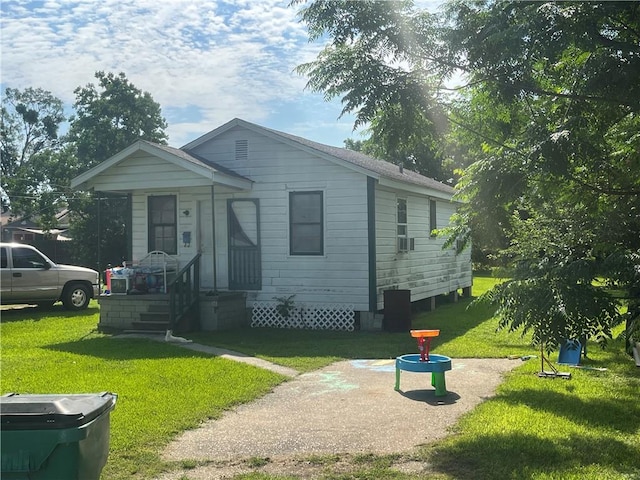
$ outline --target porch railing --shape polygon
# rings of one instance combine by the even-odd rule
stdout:
[[[257,290],[261,289],[261,279],[262,281],[260,252],[258,247],[231,247],[229,254],[229,288],[232,290]]]
[[[188,313],[197,307],[199,302],[200,278],[200,261],[201,255],[199,252],[193,259],[180,270],[172,281],[168,283],[169,299],[169,330],[173,330],[180,320]]]

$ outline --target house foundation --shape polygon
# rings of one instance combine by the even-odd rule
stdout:
[[[201,296],[199,301],[200,313],[200,328],[204,331],[214,331],[225,330],[243,327],[247,325],[248,314],[246,306],[246,294],[243,292],[221,292],[220,294]]]
[[[360,328],[361,331],[378,331],[382,330],[383,321],[384,315],[379,313],[373,312],[363,312],[359,312]]]

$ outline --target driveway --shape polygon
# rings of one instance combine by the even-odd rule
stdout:
[[[452,359],[452,370],[446,373],[447,397],[436,397],[428,374],[402,371],[399,392],[394,390],[395,378],[394,359],[341,361],[317,371],[300,375],[280,385],[264,397],[227,412],[220,419],[207,422],[199,428],[186,432],[169,445],[164,454],[164,459],[170,461],[192,460],[209,461],[210,465],[161,476],[162,480],[178,479],[185,474],[191,479],[229,478],[230,475],[250,471],[247,460],[259,458],[269,459],[261,471],[275,473],[268,467],[282,466],[297,459],[316,455],[374,453],[408,453],[417,446],[443,439],[461,415],[469,411],[485,399],[493,395],[504,374],[521,362],[507,359]],[[299,462],[292,472],[276,468],[277,473],[299,473]]]

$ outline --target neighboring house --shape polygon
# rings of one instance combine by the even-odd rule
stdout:
[[[329,327],[351,328],[355,318],[367,325],[384,306],[384,291],[391,289],[410,290],[412,303],[463,289],[470,293],[472,278],[470,252],[456,255],[454,248],[442,250],[444,239],[431,234],[434,229],[446,226],[456,209],[452,187],[397,166],[350,150],[320,144],[301,138],[235,119],[178,149],[141,140],[72,180],[72,188],[130,194],[131,202],[131,258],[135,262],[155,250],[165,251],[183,265],[201,252],[201,288],[206,291],[246,291],[246,306],[253,309],[253,324],[267,325],[274,321],[274,299],[292,297],[295,305],[307,318],[303,323]]]
[[[1,237],[3,242],[11,242],[28,243],[46,238],[51,240],[66,241],[70,240],[67,233],[69,226],[69,212],[66,208],[56,214],[55,218],[57,223],[56,227],[48,231],[44,231],[40,226],[37,220],[29,217],[16,217],[12,213],[8,212],[2,214],[2,233]]]
[[[63,209],[56,214],[56,227],[46,231],[38,224],[37,218],[23,217],[17,217],[9,212],[2,213],[1,233],[0,237],[3,242],[13,242],[34,245],[52,260],[59,263],[69,263],[68,246],[67,242],[72,239],[68,236],[69,222],[69,213],[68,209]]]

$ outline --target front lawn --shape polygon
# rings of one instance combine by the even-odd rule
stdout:
[[[328,458],[326,478],[337,480],[377,478],[400,479],[611,479],[640,478],[640,371],[622,351],[622,340],[617,339],[604,352],[590,343],[587,366],[607,368],[605,372],[571,368],[572,380],[538,379],[539,359],[513,361],[519,366],[508,376],[495,397],[486,401],[456,424],[454,434],[443,441],[422,447],[417,455],[398,454],[393,456],[361,455],[351,458],[350,468],[333,471]],[[111,419],[111,451],[102,479],[151,479],[170,466],[160,460],[161,449],[178,433],[219,415],[227,408],[265,394],[285,378],[273,373],[219,358],[213,358],[172,345],[137,339],[118,339],[95,332],[99,311],[94,303],[88,311],[74,315],[57,308],[47,312],[29,309],[2,313],[1,336],[1,393],[93,393],[108,390],[120,395]],[[415,341],[406,333],[331,332],[261,329],[244,329],[238,331],[187,335],[197,341],[244,352],[304,371],[315,369],[342,358],[391,358],[404,353],[417,352]],[[438,328],[442,332],[433,343],[433,351],[456,358],[538,355],[517,333],[495,332],[496,322],[488,308],[469,306],[468,300],[440,305],[436,311],[415,314],[413,328]],[[428,466],[428,474],[399,473],[393,466],[400,459]],[[483,278],[475,279],[474,294],[482,293],[494,280]],[[273,478],[255,472],[241,478],[259,480]],[[257,471],[268,458],[255,463]]]
[[[153,478],[164,467],[158,455],[163,446],[177,433],[196,426],[205,419],[218,417],[225,409],[263,395],[285,378],[280,375],[251,366],[186,350],[173,345],[141,339],[117,339],[97,333],[98,307],[92,303],[90,309],[80,314],[73,314],[56,307],[45,313],[34,308],[2,312],[1,337],[1,393],[14,392],[25,394],[51,393],[56,394],[94,393],[109,391],[118,394],[116,407],[111,416],[111,440],[109,460],[103,471],[103,479]]]
[[[437,444],[424,448],[420,457],[432,463],[437,471],[446,472],[451,479],[576,479],[640,479],[640,371],[627,355],[622,353],[624,342],[620,339],[613,342],[605,352],[590,344],[589,359],[584,362],[587,366],[605,368],[605,372],[561,366],[560,370],[572,373],[572,380],[537,378],[540,364],[538,359],[529,360],[509,375],[507,380],[499,388],[495,397],[485,402],[468,415],[456,426],[454,435]]]

